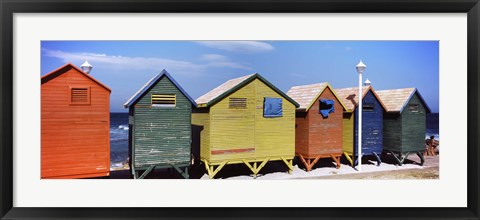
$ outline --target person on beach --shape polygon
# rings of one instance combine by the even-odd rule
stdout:
[[[427,150],[426,155],[429,156],[434,156],[436,155],[435,150],[435,149],[437,146],[435,139],[436,138],[432,135],[431,137],[430,135],[430,139],[427,139],[426,142],[427,147],[426,152]]]

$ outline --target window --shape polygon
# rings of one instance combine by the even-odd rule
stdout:
[[[326,99],[322,99],[320,100],[319,101],[319,113],[323,115],[322,116],[326,118],[329,114],[334,112],[334,101],[332,100]]]
[[[229,108],[242,109],[246,109],[247,107],[247,98],[230,98],[229,101]]]
[[[409,111],[412,112],[419,112],[419,108],[418,104],[410,104],[409,107]]]
[[[73,105],[89,105],[90,103],[90,88],[88,87],[71,87],[70,90],[70,104]]]
[[[370,112],[372,112],[374,109],[374,104],[372,103],[363,103],[362,107],[363,111]]]
[[[269,98],[265,97],[264,100],[264,117],[281,117],[283,116],[282,105],[282,98]]]
[[[151,97],[151,106],[154,107],[175,107],[176,103],[176,95],[174,94],[152,94]]]

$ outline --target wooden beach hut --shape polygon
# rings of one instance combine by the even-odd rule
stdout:
[[[381,156],[383,149],[383,117],[385,109],[384,105],[374,90],[371,86],[364,86],[362,90],[362,155],[374,155],[377,161],[377,165],[381,164]],[[350,88],[334,89],[342,100],[346,107],[346,110],[343,114],[343,152],[346,158],[347,158],[353,167],[356,163],[358,144],[358,87],[352,87]]]
[[[296,154],[304,164],[307,171],[310,171],[315,164],[322,158],[332,158],[335,162],[338,169],[340,166],[340,158],[343,151],[342,149],[343,113],[345,106],[336,93],[328,83],[319,83],[310,85],[296,86],[292,87],[286,94],[299,103],[299,107],[296,111],[296,146],[295,150]]]
[[[295,108],[299,105],[284,93],[258,74],[253,74],[229,80],[196,100],[198,107],[192,115],[192,123],[197,129],[200,143],[195,143],[197,148],[200,147],[200,159],[204,164],[211,179],[227,164],[245,164],[256,176],[268,161],[283,161],[292,172],[292,161],[294,157],[295,131]]]
[[[425,149],[426,119],[426,114],[430,113],[430,109],[416,88],[403,88],[405,89],[384,90],[376,92],[386,107],[386,112],[384,115],[384,148],[384,152],[389,153],[394,156],[399,165],[402,165],[404,161],[410,154],[415,153],[418,155],[421,160],[421,166],[424,162],[423,153]]]
[[[191,115],[192,107],[196,106],[194,101],[171,76],[166,70],[162,70],[159,74],[154,77],[136,92],[123,106],[129,109],[129,144],[130,166],[135,179],[143,179],[153,170],[173,167],[176,170],[185,178],[189,178],[188,169],[191,163]],[[140,171],[143,171],[139,177]]]
[[[87,73],[91,68],[87,61],[82,67],[87,67],[86,72],[69,63],[41,77],[41,178],[84,178],[108,176],[110,172],[110,89]]]

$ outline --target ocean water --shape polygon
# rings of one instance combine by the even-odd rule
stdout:
[[[111,169],[119,168],[123,167],[123,164],[127,162],[128,154],[128,136],[129,132],[128,127],[128,113],[110,113],[110,145]]]
[[[427,114],[427,120],[426,118],[427,124],[426,122],[427,127],[426,134],[426,138],[430,138],[431,135],[435,136],[435,140],[439,140],[439,113],[430,113],[432,114]]]
[[[127,162],[128,154],[128,135],[129,131],[128,124],[128,113],[110,113],[110,136],[111,158],[111,169],[120,168]],[[427,114],[427,130],[425,136],[428,139],[431,135],[435,136],[435,139],[439,140],[439,114],[437,113]]]

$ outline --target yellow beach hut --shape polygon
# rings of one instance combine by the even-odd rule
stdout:
[[[295,155],[295,108],[299,106],[296,102],[257,73],[229,80],[211,91],[196,99],[197,107],[192,113],[193,137],[193,153],[199,148],[197,157],[203,162],[211,179],[227,164],[244,164],[256,175],[270,161],[282,161],[289,167],[289,172],[293,170],[292,161]]]

